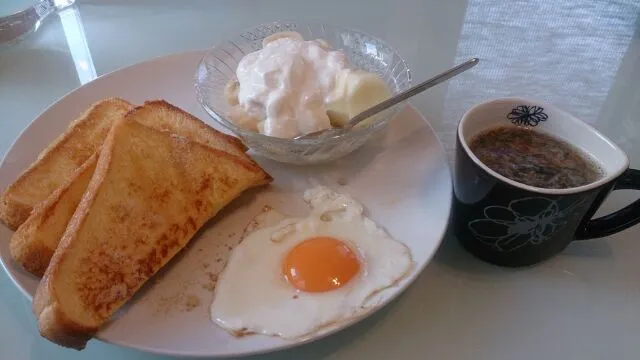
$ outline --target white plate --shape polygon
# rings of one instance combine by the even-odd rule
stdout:
[[[146,285],[124,309],[97,336],[98,340],[155,353],[188,356],[230,356],[266,352],[301,344],[265,336],[248,336],[236,339],[209,321],[209,305],[212,299],[210,276],[220,271],[224,261],[216,262],[217,258],[225,258],[247,223],[266,204],[288,215],[304,215],[309,211],[301,198],[304,190],[319,184],[350,194],[365,205],[369,216],[384,227],[394,238],[405,243],[411,249],[415,264],[412,273],[395,288],[385,292],[384,304],[389,302],[413,282],[435,253],[445,232],[451,207],[451,177],[444,151],[432,128],[413,108],[408,107],[390,125],[386,132],[349,156],[329,165],[303,167],[281,164],[258,158],[259,163],[276,179],[270,187],[243,195],[208,224],[175,259]],[[158,58],[110,73],[70,93],[45,111],[27,127],[9,151],[0,168],[0,188],[4,189],[36,158],[39,152],[91,103],[107,96],[119,96],[136,103],[155,98],[163,98],[212,124],[196,101],[192,81],[194,69],[204,52],[196,51]],[[31,299],[39,280],[25,272],[11,260],[8,245],[12,232],[0,225],[0,255],[4,268],[20,290]],[[355,320],[351,323],[329,329],[309,340],[315,340],[359,321]]]

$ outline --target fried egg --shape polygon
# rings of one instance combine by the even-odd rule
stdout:
[[[226,266],[218,280],[211,309],[212,321],[236,336],[251,334],[270,335],[292,340],[305,338],[328,326],[337,325],[362,316],[380,306],[385,296],[380,296],[409,274],[412,268],[411,253],[407,246],[393,239],[379,226],[363,214],[363,206],[348,195],[335,192],[321,186],[306,191],[303,198],[311,207],[311,214],[305,218],[287,218],[270,210],[259,218],[270,218],[275,225],[259,225],[260,221],[254,221],[253,229],[233,251]]]

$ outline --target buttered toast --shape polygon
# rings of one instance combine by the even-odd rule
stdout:
[[[15,182],[8,187],[0,199],[0,218],[10,229],[14,230],[27,219],[33,207],[45,199],[72,176],[75,170],[79,167],[97,151],[101,145],[115,120],[120,118],[134,107],[123,99],[111,98],[96,102],[84,113],[70,124],[67,130],[42,151],[34,163],[29,166],[18,178]]]
[[[11,253],[14,260],[28,271],[37,276],[42,276],[48,265],[52,255],[92,176],[98,156],[93,156],[74,173],[72,177],[56,190],[44,201],[34,208],[27,220],[17,229],[12,238],[10,244]],[[249,163],[256,165],[245,153],[246,147],[236,138],[222,133],[212,128],[188,113],[162,100],[148,101],[142,106],[137,107],[126,115],[127,119],[139,122],[152,128],[176,134],[239,157]]]
[[[81,349],[107,319],[119,308],[155,273],[183,248],[198,229],[221,209],[247,189],[267,183],[272,179],[260,167],[239,157],[166,132],[161,132],[126,118],[116,122],[102,147],[94,175],[55,252],[34,297],[33,308],[37,318],[41,335],[61,345]]]

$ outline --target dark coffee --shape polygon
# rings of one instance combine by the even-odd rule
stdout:
[[[563,141],[531,129],[515,127],[498,127],[484,132],[474,137],[470,143],[470,149],[487,167],[512,180],[535,187],[555,189],[563,189],[581,186],[596,181],[603,175],[599,167],[578,149]]]

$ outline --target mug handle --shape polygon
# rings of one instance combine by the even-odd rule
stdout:
[[[636,200],[631,204],[619,210],[608,215],[586,221],[577,232],[575,238],[577,240],[582,240],[607,236],[624,230],[640,222],[640,200]],[[640,190],[640,170],[632,169],[627,169],[616,181],[613,187],[612,191],[629,189],[636,190]],[[592,209],[588,214],[593,214],[596,209]],[[602,203],[598,201],[596,203],[598,207]]]

